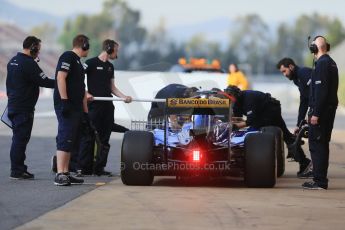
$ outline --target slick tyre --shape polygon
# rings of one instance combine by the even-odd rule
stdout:
[[[245,169],[244,176],[245,182],[248,187],[269,188],[274,186],[276,182],[276,165],[275,142],[275,138],[273,134],[269,133],[253,133],[247,135],[245,139]]]
[[[261,128],[261,131],[264,133],[271,133],[275,136],[276,144],[276,149],[277,167],[277,177],[280,177],[284,174],[285,170],[285,156],[284,147],[283,134],[280,128],[278,127],[272,126],[269,126]]]
[[[121,162],[122,166],[121,173],[121,179],[124,185],[140,185],[147,186],[152,184],[154,177],[153,172],[148,169],[149,168],[141,167],[152,163],[153,152],[154,138],[152,133],[145,131],[127,131],[124,135],[121,152]]]

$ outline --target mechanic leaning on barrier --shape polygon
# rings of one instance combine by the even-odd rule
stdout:
[[[294,132],[296,135],[299,131],[299,128],[298,128],[302,121],[304,121],[307,113],[309,100],[309,88],[311,81],[311,75],[312,69],[308,67],[299,67],[291,58],[285,57],[278,62],[276,66],[279,70],[285,77],[291,81],[298,87],[300,94],[300,102],[299,106],[297,123]],[[296,161],[301,162],[300,166],[303,165],[307,165],[312,162],[308,159],[307,159],[304,153],[302,148],[298,145],[297,151],[294,156],[286,156],[289,158],[295,158]],[[312,171],[305,172],[305,174],[301,170],[297,175],[302,178],[312,177]],[[311,164],[310,167],[311,169]]]
[[[327,53],[330,49],[330,45],[323,36],[316,36],[309,48],[315,59],[315,67],[312,72],[311,83],[308,117],[309,125],[309,148],[313,164],[313,181],[303,183],[302,187],[306,189],[328,189],[328,184],[327,174],[329,163],[329,144],[331,137],[336,111],[338,104],[338,99],[337,95],[339,78],[337,65],[331,57]]]
[[[33,36],[27,36],[23,42],[23,52],[18,52],[9,62],[7,66],[7,75],[6,84],[8,100],[8,117],[12,124],[13,138],[10,152],[11,164],[11,173],[10,178],[15,179],[34,179],[34,174],[32,174],[27,171],[27,167],[24,163],[26,156],[25,151],[30,138],[33,125],[35,105],[36,105],[39,95],[39,87],[54,88],[54,84],[55,80],[47,77],[43,72],[37,63],[39,60],[38,55],[41,48],[41,40]]]
[[[112,97],[112,93],[116,96],[124,99],[125,103],[129,103],[132,101],[132,97],[124,95],[115,85],[114,76],[114,65],[108,60],[113,60],[117,58],[118,54],[119,44],[113,40],[107,39],[102,43],[103,50],[99,55],[90,59],[85,62],[85,66],[87,78],[88,93],[95,97]],[[110,148],[109,142],[112,131],[122,131],[120,130],[114,130],[114,126],[120,127],[124,131],[129,130],[124,127],[118,125],[114,123],[114,106],[112,101],[93,101],[89,103],[89,116],[92,123],[95,127],[99,135],[102,146],[101,148],[100,155],[98,156],[94,166],[94,171],[93,173],[99,176],[104,175],[110,176],[112,173],[104,170],[106,165]]]
[[[242,117],[244,114],[248,120],[236,123],[237,128],[241,128],[249,126],[259,129],[265,126],[277,126],[282,130],[284,142],[289,146],[294,142],[294,135],[288,130],[284,120],[283,119],[281,113],[281,108],[280,101],[272,97],[269,93],[265,93],[258,91],[251,90],[247,90],[241,91],[238,87],[234,86],[228,86],[224,91],[229,94],[236,98],[234,105],[233,110],[234,117]],[[309,164],[304,164],[304,162],[299,162],[300,166],[300,172],[304,172],[308,170]]]
[[[77,149],[79,145],[80,133],[80,129],[82,120],[88,120],[87,111],[88,113],[84,80],[85,76],[84,68],[80,58],[88,55],[90,45],[89,44],[89,39],[87,36],[80,34],[73,39],[73,49],[62,54],[59,59],[56,70],[56,81],[54,93],[54,107],[58,122],[57,147],[57,173],[54,182],[55,185],[64,186],[74,184],[82,184],[84,180],[73,177],[69,172],[69,166],[72,150]]]

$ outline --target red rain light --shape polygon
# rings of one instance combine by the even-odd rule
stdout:
[[[198,150],[193,150],[193,161],[200,161],[200,151]]]

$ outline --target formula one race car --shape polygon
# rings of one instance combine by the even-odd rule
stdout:
[[[265,127],[260,130],[249,128],[238,130],[234,130],[231,113],[232,101],[227,98],[220,98],[215,91],[202,91],[194,98],[166,98],[165,120],[161,121],[152,120],[145,122],[139,122],[133,121],[132,130],[125,133],[123,140],[121,152],[121,162],[122,166],[121,175],[122,182],[127,185],[151,185],[155,176],[174,176],[178,177],[191,176],[237,176],[244,177],[245,182],[248,187],[274,187],[277,178],[284,173],[284,148],[282,138],[282,131],[276,127]]]

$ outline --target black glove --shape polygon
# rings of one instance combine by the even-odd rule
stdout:
[[[81,130],[84,136],[93,136],[94,134],[94,129],[92,128],[90,120],[88,116],[88,113],[83,112],[85,113],[82,114],[81,121]]]
[[[62,99],[61,102],[62,115],[65,117],[68,117],[70,115],[72,108],[72,107],[68,99]]]
[[[232,124],[232,130],[235,131],[239,130],[239,128],[236,124]]]
[[[90,127],[90,120],[88,114],[89,113],[84,112],[82,118],[82,123],[85,124],[85,125]]]
[[[88,113],[84,112],[82,118],[82,122],[84,127],[90,130],[95,130],[95,128],[92,124],[91,120],[89,118]]]

